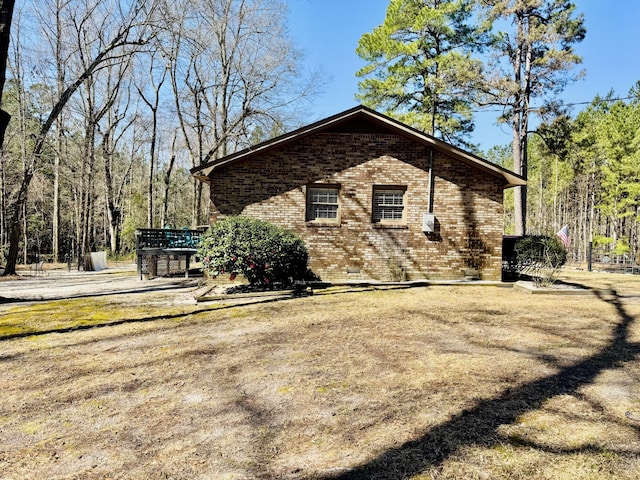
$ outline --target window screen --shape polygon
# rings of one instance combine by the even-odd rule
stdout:
[[[374,187],[373,198],[373,222],[398,221],[402,221],[404,217],[404,206],[405,188]]]
[[[313,186],[307,188],[307,221],[320,220],[338,220],[339,202],[339,187],[319,187]]]

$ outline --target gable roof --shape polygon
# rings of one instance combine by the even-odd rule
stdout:
[[[377,125],[383,129],[400,135],[417,142],[433,148],[451,157],[501,179],[505,182],[504,188],[527,184],[526,180],[521,176],[509,170],[485,160],[478,156],[449,144],[385,115],[379,113],[367,107],[361,105],[298,129],[210,162],[190,170],[191,174],[200,180],[206,182],[209,176],[216,170],[284,146],[293,141],[328,130],[351,121],[361,119]]]

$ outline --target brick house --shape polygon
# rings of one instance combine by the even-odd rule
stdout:
[[[474,270],[482,279],[501,280],[503,220],[503,189],[527,183],[518,175],[363,106],[354,108],[196,168],[190,173],[210,185],[210,222],[229,215],[242,215],[260,218],[297,232],[309,249],[311,269],[324,280],[373,279],[385,280],[456,279]]]

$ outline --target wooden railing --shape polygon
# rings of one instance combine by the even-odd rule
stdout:
[[[191,256],[196,254],[196,249],[200,241],[202,230],[148,229],[136,229],[136,238],[137,270],[141,278],[154,276],[158,275],[158,257],[165,257],[168,275],[171,263],[170,258],[175,257],[178,261],[178,268],[182,271],[180,258],[184,258],[185,278],[189,275],[190,260]]]
[[[175,250],[186,249],[195,250],[199,242],[202,231],[198,230],[189,230],[185,229],[181,230],[171,229],[136,229],[136,250],[140,251],[152,249],[157,250]]]

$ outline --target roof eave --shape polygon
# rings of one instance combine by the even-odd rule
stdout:
[[[189,172],[195,177],[205,181],[213,170],[234,162],[246,156],[253,155],[273,149],[286,144],[301,137],[307,136],[315,132],[329,128],[333,124],[337,123],[368,109],[363,106],[358,106],[335,115],[303,127],[275,138],[244,149],[220,159],[214,160],[204,165],[192,168]]]
[[[414,140],[418,140],[422,143],[436,148],[441,151],[468,164],[476,167],[488,173],[503,179],[505,183],[503,188],[509,188],[527,185],[526,179],[509,170],[487,161],[471,153],[458,148],[396,120],[381,114],[367,107],[361,105],[353,108],[254,146],[245,149],[225,157],[194,168],[190,170],[192,175],[203,182],[207,182],[212,172],[217,169],[240,160],[245,157],[256,155],[282,146],[294,140],[328,128],[335,124],[362,113],[366,115],[371,119],[384,125],[388,128]]]
[[[419,139],[425,144],[434,147],[443,152],[468,164],[476,167],[488,173],[498,177],[504,179],[505,183],[503,188],[509,188],[527,185],[527,180],[513,172],[498,165],[487,161],[476,155],[456,147],[434,137],[388,117],[378,117],[379,120],[389,120],[384,122],[400,133],[415,139]]]

